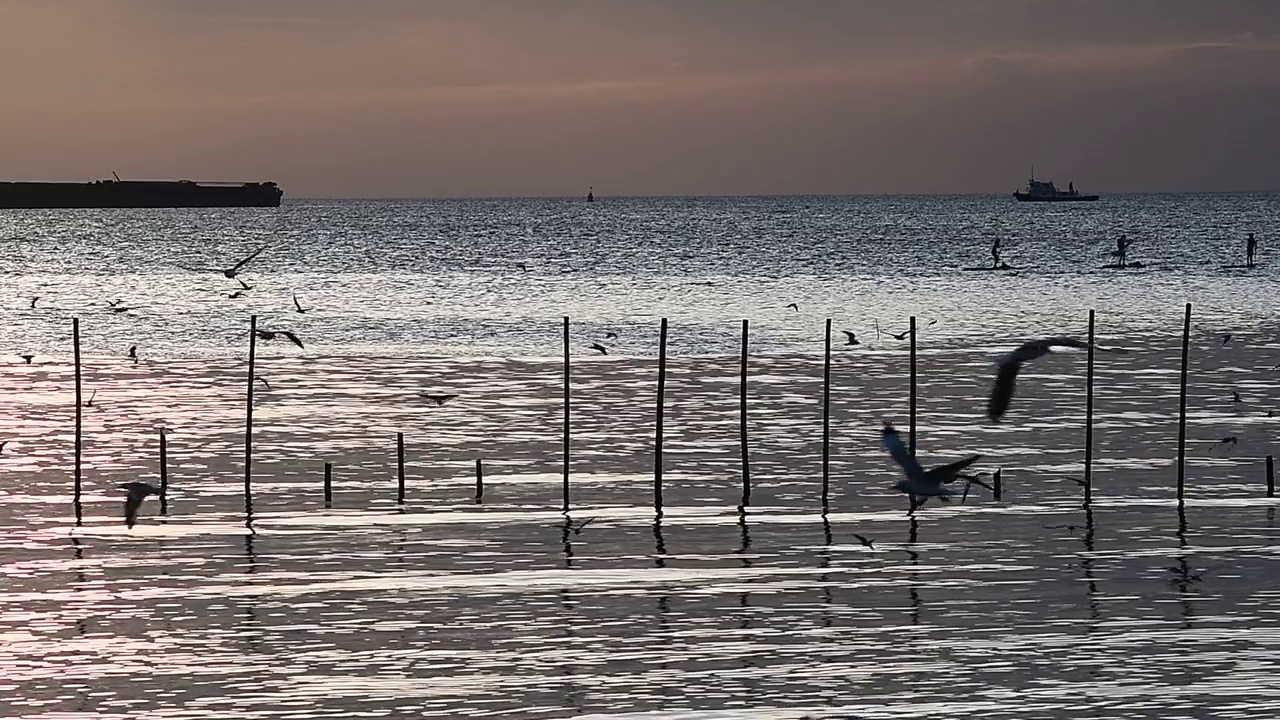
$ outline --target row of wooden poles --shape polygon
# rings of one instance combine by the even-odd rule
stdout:
[[[663,510],[663,447],[668,321],[662,317],[660,324],[654,440],[653,501],[655,511],[660,516]],[[739,424],[742,484],[739,510],[744,511],[750,505],[752,493],[747,421],[747,399],[749,344],[749,321],[742,320],[739,400],[740,420]],[[1094,336],[1095,312],[1090,309],[1088,319],[1084,456],[1084,505],[1089,507],[1093,497]],[[257,317],[250,318],[250,336],[246,401],[243,490],[246,515],[252,515],[252,470]],[[832,320],[826,319],[822,403],[821,502],[824,514],[830,506],[830,423]],[[1185,309],[1181,363],[1176,491],[1179,504],[1184,502],[1186,447],[1187,389],[1192,305],[1187,303]],[[569,317],[563,317],[563,433],[562,512],[570,510],[571,377]],[[79,319],[73,319],[73,334],[75,373],[75,402],[74,500],[77,522],[81,519],[82,453],[81,365]],[[916,449],[917,365],[916,317],[909,318],[909,361],[908,448],[913,455]],[[397,503],[403,505],[406,499],[404,433],[397,434]],[[167,437],[163,428],[160,432],[160,498],[162,514],[167,514]],[[332,504],[332,464],[326,461],[324,471],[324,496],[326,508]],[[1266,457],[1266,497],[1275,497],[1273,456]],[[475,500],[480,503],[483,497],[483,463],[479,458],[475,462],[476,489]],[[998,469],[993,487],[996,500],[1002,496]]]

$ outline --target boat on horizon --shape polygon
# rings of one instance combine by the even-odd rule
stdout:
[[[1096,201],[1100,197],[1095,194],[1081,194],[1074,187],[1073,182],[1069,183],[1067,191],[1059,190],[1052,181],[1035,179],[1033,170],[1025,191],[1014,191],[1013,196],[1020,202],[1053,202]]]
[[[113,179],[92,181],[87,183],[59,182],[0,182],[0,209],[176,208],[221,207],[279,207],[284,192],[273,182],[244,182],[240,183],[151,180],[122,180],[113,172]]]

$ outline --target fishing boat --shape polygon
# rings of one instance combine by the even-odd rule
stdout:
[[[1052,181],[1035,179],[1033,170],[1025,191],[1014,191],[1013,196],[1020,202],[1056,202],[1095,201],[1100,198],[1095,194],[1082,194],[1074,188],[1073,181],[1066,191],[1059,190]]]

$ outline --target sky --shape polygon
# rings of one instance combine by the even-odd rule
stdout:
[[[580,195],[591,185],[601,195],[1004,193],[1023,185],[1033,163],[1039,176],[1094,192],[1280,190],[1280,0],[4,0],[0,2],[0,180],[85,180],[103,177],[276,180],[291,197],[467,197]]]

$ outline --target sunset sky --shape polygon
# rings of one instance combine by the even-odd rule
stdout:
[[[603,195],[1010,192],[1023,183],[1033,161],[1039,174],[1089,191],[1280,190],[1280,0],[14,0],[0,0],[0,179],[89,179],[107,176],[279,181],[292,197],[576,196],[592,185]]]

